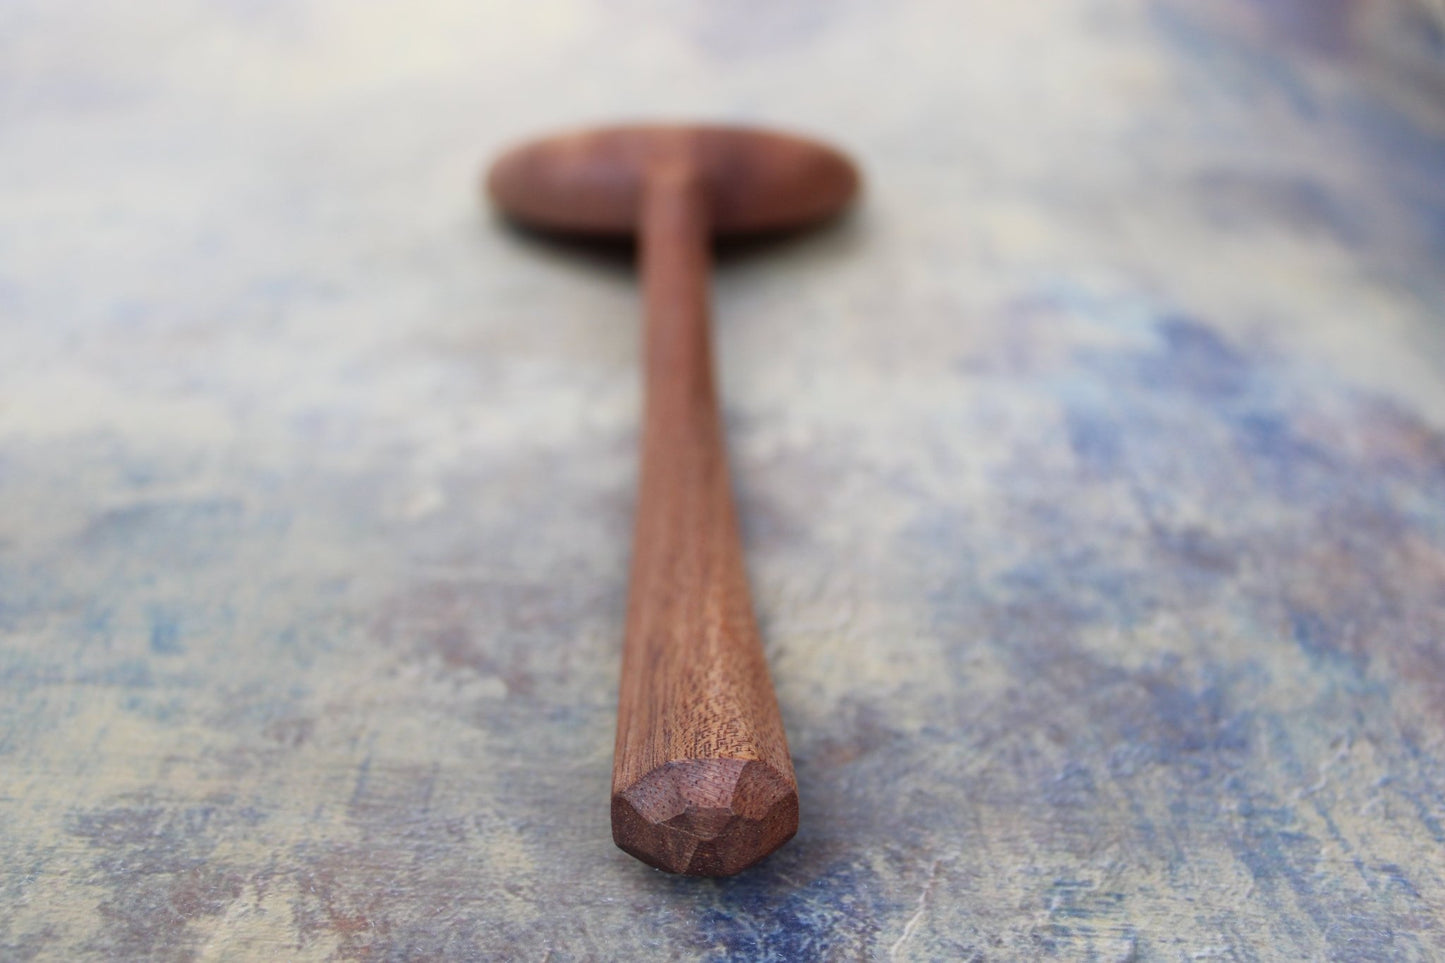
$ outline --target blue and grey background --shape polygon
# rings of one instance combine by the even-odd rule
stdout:
[[[6,960],[740,959],[1429,960],[1445,954],[1445,16],[1438,2],[1095,0],[1046,5],[930,0],[793,3],[161,2],[137,5],[19,0],[0,12],[0,952]],[[717,340],[751,579],[802,788],[802,832],[768,862],[731,881],[675,879],[612,848],[607,805],[638,415],[637,292],[625,258],[550,246],[499,225],[476,196],[482,164],[514,140],[563,126],[644,116],[770,123],[833,140],[857,156],[869,180],[862,208],[827,231],[725,255],[716,280]]]

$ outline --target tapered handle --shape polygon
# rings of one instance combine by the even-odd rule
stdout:
[[[650,171],[643,191],[641,235],[645,303],[645,407],[640,478],[613,776],[612,821],[615,843],[641,860],[668,871],[711,876],[735,874],[782,845],[796,832],[798,816],[796,781],[752,609],[731,492],[711,355],[708,300],[709,234],[707,197],[700,179],[685,162]]]

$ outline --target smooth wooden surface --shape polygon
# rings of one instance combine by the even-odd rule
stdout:
[[[827,145],[784,132],[737,125],[617,125],[554,135],[516,146],[490,165],[486,181],[490,197],[514,219],[537,228],[573,234],[635,236],[650,173],[667,165],[687,165],[704,184],[708,231],[713,236],[729,237],[800,228],[837,215],[856,195],[860,177],[850,159]]]
[[[709,315],[710,186],[696,166],[684,161],[650,171],[642,200],[641,259],[646,307],[644,366],[646,385],[639,488],[625,646],[622,664],[611,803],[614,839],[621,848],[660,868],[696,875],[731,875],[751,865],[794,836],[798,823],[797,784],[752,608],[732,494],[713,369]]]
[[[1445,172],[1438,17],[1427,2],[1108,0],[1036,4],[951,0],[816,3],[490,2],[145,4],[9,1],[0,21],[0,960],[1434,960],[1445,953]],[[607,816],[641,419],[636,269],[625,253],[568,249],[503,229],[476,204],[477,165],[522,135],[626,116],[754,123],[833,138],[866,169],[870,187],[854,217],[775,245],[719,249],[714,281],[716,371],[755,610],[793,755],[801,808],[798,836],[754,868],[728,879],[679,878],[644,866],[611,843]]]
[[[646,397],[626,645],[622,668],[611,808],[614,839],[622,849],[661,869],[691,875],[730,876],[752,865],[793,836],[798,824],[797,786],[749,597],[713,371],[708,298],[712,237],[797,228],[837,215],[857,193],[859,178],[853,164],[833,148],[784,134],[735,126],[619,126],[547,137],[512,149],[491,166],[486,179],[489,196],[510,218],[531,227],[576,234],[617,233],[639,236],[646,307],[644,366]]]

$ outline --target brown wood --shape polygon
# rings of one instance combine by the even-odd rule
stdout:
[[[736,872],[780,846],[797,831],[798,801],[794,774],[752,612],[730,490],[709,346],[707,290],[708,252],[706,193],[696,172],[681,164],[650,176],[643,202],[642,254],[647,312],[645,341],[647,394],[627,633],[622,670],[612,800],[613,837],[621,848],[658,867],[677,872],[717,876]]]
[[[640,234],[646,317],[644,341],[646,397],[629,605],[621,678],[612,796],[613,836],[619,848],[660,869],[693,875],[726,876],[748,867],[792,838],[798,826],[798,787],[754,618],[730,485],[710,347],[708,282],[711,234],[797,226],[836,211],[856,193],[857,175],[845,158],[825,148],[782,135],[718,128],[626,128],[559,138],[522,148],[498,161],[490,179],[492,193],[510,214],[539,227],[610,233],[634,230]]]
[[[576,234],[629,235],[637,234],[645,182],[659,169],[683,163],[696,169],[706,186],[710,234],[727,236],[797,228],[839,213],[856,195],[860,181],[855,167],[840,153],[816,142],[770,131],[745,128],[696,126],[628,126],[564,134],[528,143],[507,152],[495,162],[488,176],[488,191],[508,216],[533,227]]]

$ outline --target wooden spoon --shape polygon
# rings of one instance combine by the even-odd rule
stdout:
[[[556,136],[516,148],[496,161],[487,180],[490,194],[505,213],[528,226],[574,234],[639,235],[645,302],[645,411],[629,602],[621,679],[611,807],[614,841],[625,851],[665,871],[707,876],[731,875],[755,863],[793,837],[799,820],[796,780],[752,610],[731,494],[711,356],[709,316],[710,237],[798,228],[836,213],[858,192],[858,172],[844,156],[824,146],[786,135],[742,128],[638,126]]]

